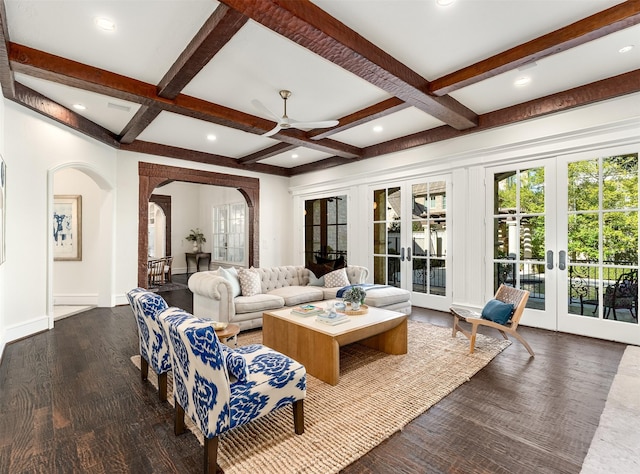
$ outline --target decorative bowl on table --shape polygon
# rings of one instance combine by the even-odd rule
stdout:
[[[212,325],[214,329],[214,330],[218,331],[219,330],[223,330],[228,326],[228,322],[226,322],[212,321]]]

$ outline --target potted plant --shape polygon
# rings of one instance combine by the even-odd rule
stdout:
[[[190,230],[190,235],[186,236],[186,240],[193,242],[193,251],[196,252],[202,251],[201,250],[202,243],[206,242],[206,238],[200,229],[196,228],[195,230],[193,229]]]
[[[365,299],[366,295],[366,291],[362,287],[358,286],[352,286],[344,292],[343,296],[343,300],[350,303],[353,311],[358,310],[363,303]]]

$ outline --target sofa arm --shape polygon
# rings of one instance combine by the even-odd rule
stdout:
[[[348,277],[350,284],[362,284],[367,282],[367,278],[369,273],[368,268],[362,266],[352,265],[348,265],[346,268],[347,277]]]
[[[199,318],[206,319],[210,319],[218,321],[231,322],[235,314],[235,308],[231,284],[224,278],[218,275],[213,271],[206,271],[204,272],[196,272],[188,279],[188,285],[193,294],[193,315]]]

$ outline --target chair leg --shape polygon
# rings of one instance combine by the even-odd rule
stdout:
[[[211,438],[205,438],[204,443],[204,474],[215,474],[217,471],[217,452],[218,448],[219,440],[218,436]]]
[[[457,316],[454,313],[453,316],[453,324],[452,337],[455,338],[458,331],[458,324],[459,320]]]
[[[146,381],[148,377],[149,364],[148,363],[146,359],[141,355],[141,369],[140,367],[141,379],[142,381]]]
[[[509,332],[509,335],[510,334],[516,338],[527,350],[530,353],[531,357],[535,357],[534,353],[531,347],[521,335],[514,331],[513,332]]]
[[[304,415],[303,400],[298,400],[293,403],[293,412],[295,432],[296,434],[300,435],[304,433]]]
[[[166,372],[162,374],[158,374],[158,383],[159,397],[160,401],[166,401],[167,399],[167,372]]]
[[[175,405],[174,431],[174,433],[176,436],[184,433],[186,430],[184,418],[185,414],[184,409],[178,402],[174,397]]]
[[[476,335],[477,333],[478,325],[472,323],[472,328],[470,336],[470,349],[469,354],[473,354],[475,349]]]

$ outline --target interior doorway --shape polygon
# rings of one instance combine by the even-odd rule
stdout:
[[[154,190],[159,186],[175,181],[235,188],[239,191],[247,203],[248,213],[247,219],[249,244],[248,251],[248,266],[259,266],[259,201],[260,181],[256,178],[161,165],[139,162],[139,222],[138,235],[138,286],[146,288],[148,284],[147,272],[148,244],[148,217],[149,201]]]

